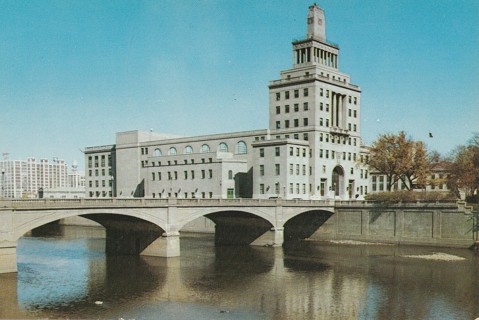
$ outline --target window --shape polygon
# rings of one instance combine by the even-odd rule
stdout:
[[[357,112],[355,109],[353,113],[354,118],[358,117],[357,116]]]
[[[298,164],[296,164],[296,175],[299,175],[300,173],[300,165]]]
[[[213,170],[211,169],[208,170],[210,180],[212,177],[213,179]]]
[[[286,100],[290,98],[290,92],[289,91],[285,91],[285,98]]]
[[[92,166],[92,159],[91,155],[88,159],[88,167],[91,168]]]
[[[231,180],[233,179],[233,172],[234,171],[230,170],[228,172],[228,179]]]
[[[246,154],[247,152],[247,146],[245,142],[244,141],[240,141],[236,144],[235,149],[235,153],[238,154]]]
[[[205,170],[201,170],[201,178],[204,179],[205,179],[206,173],[205,175]]]
[[[259,151],[259,155],[260,157],[264,157],[264,148],[260,148]]]
[[[348,116],[351,117],[352,115],[352,110],[350,109],[348,109]]]
[[[285,120],[285,128],[289,128],[289,120]]]
[[[280,164],[275,164],[275,175],[280,175]]]
[[[280,94],[278,91],[276,94],[276,101],[279,101],[280,99]]]
[[[379,176],[379,190],[382,191],[384,190],[384,176]]]
[[[357,103],[357,99],[358,98],[354,97],[354,102],[355,106]]]
[[[276,106],[276,114],[280,114],[280,106]]]
[[[308,102],[304,102],[303,105],[303,107],[304,111],[308,111],[309,107]]]
[[[304,126],[308,126],[308,118],[303,118],[303,124]]]
[[[293,183],[290,183],[289,186],[289,193],[292,194],[293,194]]]
[[[320,106],[320,111],[323,111],[323,104],[321,101]]]
[[[194,176],[195,171],[193,170],[191,170],[191,178],[192,180],[195,179],[195,174]]]
[[[294,112],[298,112],[299,110],[299,104],[294,104]]]
[[[276,157],[280,156],[280,147],[275,147],[275,156],[278,156]]]
[[[323,126],[323,118],[320,118],[319,121],[319,125],[322,126]]]
[[[308,133],[303,133],[303,140],[308,141],[309,140],[309,136]]]
[[[329,104],[326,104],[326,106],[325,111],[328,112],[329,112]]]
[[[294,148],[292,147],[290,147],[290,156],[293,156],[294,154]]]
[[[193,153],[193,148],[190,146],[186,146],[183,151],[184,154],[189,154]]]
[[[299,90],[294,90],[294,98],[298,98],[299,96]]]
[[[209,145],[205,144],[203,144],[200,149],[200,153],[208,153],[210,152],[210,148]]]
[[[306,165],[303,165],[302,168],[302,175],[305,176],[306,174]]]
[[[294,119],[294,127],[299,127],[299,119]]]
[[[280,129],[281,128],[280,121],[276,121],[276,129]]]
[[[293,175],[294,171],[293,172],[294,168],[293,170],[293,164],[290,164],[289,167],[289,171],[290,175]]]
[[[188,171],[184,171],[184,179],[187,180],[188,178]]]
[[[355,123],[353,126],[353,131],[356,132],[357,130],[357,126]]]
[[[221,152],[228,152],[228,147],[226,143],[222,142],[221,142],[218,147],[218,151]]]
[[[260,194],[264,194],[265,193],[264,190],[265,192],[264,188],[264,184],[260,184],[259,187],[259,192]]]
[[[303,91],[303,96],[306,97],[308,96],[308,88],[304,88]]]
[[[170,149],[169,147],[168,154],[169,155],[176,155],[177,153],[177,151],[175,147],[171,147]]]
[[[320,92],[320,96],[323,96],[323,89],[321,87]]]
[[[289,105],[285,105],[285,113],[289,113],[290,110]]]
[[[277,181],[277,183],[275,183],[275,193],[278,194],[280,193],[280,185]]]
[[[178,172],[176,171],[174,171],[174,179],[177,180],[178,178]]]
[[[319,152],[319,157],[322,158],[323,158],[323,149],[320,149]]]
[[[329,90],[326,90],[326,97],[329,98]]]
[[[264,176],[264,165],[260,165],[259,168],[259,174],[260,176]]]
[[[104,167],[105,165],[105,155],[102,155],[101,158],[101,166]]]

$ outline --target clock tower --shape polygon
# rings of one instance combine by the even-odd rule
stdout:
[[[307,38],[314,38],[322,41],[326,41],[325,24],[325,18],[324,11],[316,3],[309,7],[307,19]]]

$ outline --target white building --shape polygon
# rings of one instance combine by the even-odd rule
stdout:
[[[323,199],[332,198],[349,199],[368,193],[367,169],[359,161],[367,154],[367,150],[361,147],[360,126],[361,89],[350,82],[350,76],[339,70],[339,47],[327,40],[324,11],[315,4],[309,7],[306,38],[292,43],[293,63],[292,68],[281,72],[280,79],[271,81],[269,85],[269,129],[253,131],[191,137],[180,137],[151,132],[134,131],[116,133],[116,145],[85,148],[87,197],[141,197],[164,198],[170,197],[187,198],[229,198],[233,197]]]
[[[50,162],[46,159],[41,159],[38,161],[34,158],[29,158],[26,160],[13,160],[5,159],[0,162],[1,178],[0,182],[1,186],[1,192],[0,197],[7,198],[36,198],[40,189],[64,187],[67,185],[67,166],[64,160],[55,158]]]

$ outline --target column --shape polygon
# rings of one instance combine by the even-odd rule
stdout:
[[[261,236],[251,243],[252,246],[267,246],[278,247],[283,245],[284,239],[284,228],[276,228],[274,227],[267,231]]]
[[[0,273],[12,273],[17,272],[17,262],[16,251],[17,247],[16,243],[5,247],[0,247]]]
[[[167,232],[163,233],[160,237],[151,243],[146,249],[141,252],[141,255],[151,256],[166,257],[175,257],[180,256],[180,241],[179,232]]]

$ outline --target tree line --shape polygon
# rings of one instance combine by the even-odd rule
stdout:
[[[387,177],[387,190],[391,191],[396,183],[401,181],[406,190],[423,189],[428,185],[446,184],[449,190],[458,196],[460,192],[464,192],[467,197],[472,198],[479,192],[479,133],[475,133],[466,144],[456,147],[449,156],[443,157],[436,151],[428,152],[425,143],[421,141],[415,141],[402,131],[397,134],[388,133],[380,135],[377,140],[373,142],[370,148],[369,164],[370,168]],[[446,173],[446,177],[431,179],[431,175],[439,165]]]

